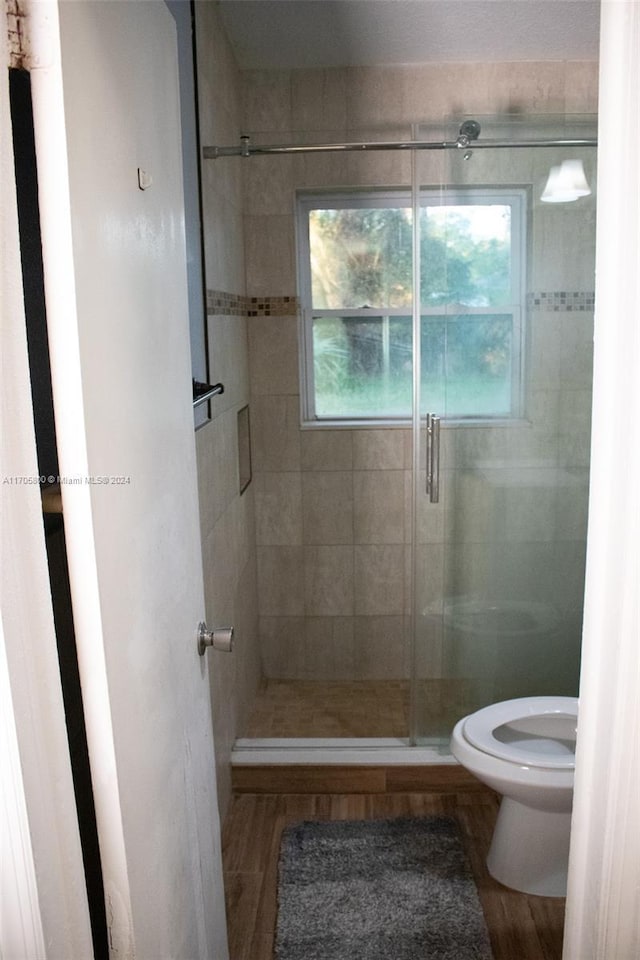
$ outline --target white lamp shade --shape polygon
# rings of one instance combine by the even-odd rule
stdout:
[[[557,203],[571,202],[591,193],[585,174],[582,160],[570,159],[562,162],[561,166],[552,167],[544,190],[541,196],[542,202]]]

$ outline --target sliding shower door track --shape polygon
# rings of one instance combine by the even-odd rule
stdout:
[[[236,740],[231,756],[232,766],[308,765],[377,766],[431,764],[457,764],[456,760],[450,755],[448,738],[436,739],[416,745],[411,744],[408,738],[248,738]]]

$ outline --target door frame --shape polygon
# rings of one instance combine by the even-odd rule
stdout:
[[[26,332],[9,96],[7,45],[3,44],[3,73],[0,92],[1,134],[0,181],[2,252],[0,268],[2,300],[2,374],[0,381],[2,424],[0,435],[2,459],[2,553],[0,559],[2,574],[0,681],[2,687],[0,716],[2,784],[3,853],[0,876],[3,911],[3,948],[8,955],[41,958],[63,956],[93,956],[92,940],[56,645],[39,484],[19,482],[38,475]],[[0,21],[5,39],[9,32],[4,5]]]

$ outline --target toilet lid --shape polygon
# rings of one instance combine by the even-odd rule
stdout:
[[[578,699],[569,697],[531,697],[506,701],[488,706],[467,717],[463,727],[465,739],[476,748],[490,755],[525,766],[560,768],[572,768],[575,763],[575,731],[578,709]]]

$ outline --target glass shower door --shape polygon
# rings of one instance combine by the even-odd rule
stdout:
[[[489,703],[520,696],[577,694],[587,510],[595,233],[595,150],[571,151],[544,148],[475,149],[447,151],[441,181],[434,180],[435,161],[426,154],[416,154],[414,196],[418,223],[419,325],[419,381],[414,402],[414,454],[419,467],[414,480],[414,670],[412,710],[413,740],[446,744],[455,720]],[[561,205],[541,200],[551,165],[561,165],[564,158],[582,161],[592,193]],[[456,139],[459,123],[445,137]],[[506,136],[500,131],[486,134],[496,139]]]

